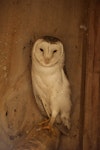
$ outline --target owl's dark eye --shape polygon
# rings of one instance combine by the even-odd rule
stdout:
[[[40,50],[42,53],[44,51],[41,47]]]
[[[54,50],[53,53],[56,53],[57,51],[58,50]]]

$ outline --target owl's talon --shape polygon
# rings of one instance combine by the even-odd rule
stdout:
[[[40,126],[44,125],[50,121],[48,118],[47,120],[45,120],[39,123],[38,125]]]
[[[48,125],[41,128],[44,130],[49,130],[49,131],[53,128]]]
[[[40,127],[38,131],[45,130],[46,130],[50,133],[51,133],[55,136],[56,136],[56,132],[54,128],[52,126],[48,125],[46,126],[42,126],[41,129]]]

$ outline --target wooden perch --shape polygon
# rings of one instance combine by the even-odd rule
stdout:
[[[54,128],[55,133],[54,133],[50,131],[50,132],[46,130],[38,130],[38,126],[36,127],[34,127],[25,138],[21,141],[19,141],[17,145],[15,143],[15,146],[11,149],[14,150],[56,150],[58,148],[60,136],[60,131],[59,133],[58,129]]]

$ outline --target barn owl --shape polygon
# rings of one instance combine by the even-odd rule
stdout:
[[[58,38],[50,36],[44,36],[36,41],[34,44],[32,51],[32,71],[31,69],[32,80],[33,90],[36,102],[43,115],[47,116],[50,120],[49,124],[52,126],[57,123],[58,124],[62,124],[68,129],[70,129],[70,121],[71,105],[72,105],[70,97],[71,90],[70,89],[70,85],[68,80],[65,74],[63,69],[64,63],[64,56],[65,58],[63,45],[62,43]]]

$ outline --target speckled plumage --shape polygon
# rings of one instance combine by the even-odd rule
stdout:
[[[57,38],[49,36],[44,36],[36,41],[34,44],[32,51],[32,76],[32,80],[33,90],[37,104],[43,115],[48,116],[50,119],[50,124],[52,125],[55,123],[63,124],[63,125],[69,129],[70,129],[70,120],[71,104],[70,93],[71,93],[70,89],[69,85],[70,86],[69,82],[63,70],[64,62],[64,50],[62,42]]]

